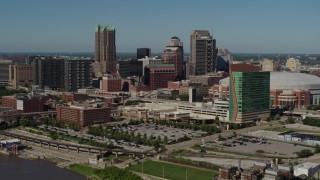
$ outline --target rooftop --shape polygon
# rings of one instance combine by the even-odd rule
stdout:
[[[174,68],[174,64],[149,64],[148,67],[151,68]]]
[[[301,164],[300,164],[294,167],[294,169],[300,168],[309,169],[314,168],[320,165],[318,163],[306,162]]]
[[[100,31],[108,30],[113,31],[115,30],[114,26],[110,25],[100,25],[100,23],[96,29],[97,32],[100,26]]]

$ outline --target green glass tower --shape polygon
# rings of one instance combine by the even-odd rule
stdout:
[[[270,114],[270,72],[232,72],[230,77],[229,102],[229,120],[233,123],[247,123],[267,118]]]

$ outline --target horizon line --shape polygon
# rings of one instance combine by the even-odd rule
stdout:
[[[87,53],[94,54],[94,52],[88,52],[82,51],[76,52],[78,51],[70,52],[64,51],[66,52],[60,51],[51,51],[46,52],[46,51],[35,52],[29,51],[31,52],[0,52],[0,54],[33,54],[42,53],[40,54],[47,53],[59,53],[68,54],[83,53]],[[255,54],[259,55],[268,54],[277,54],[282,55],[284,54],[289,55],[294,54],[299,55],[303,54],[308,55],[320,55],[320,53],[309,53],[299,52],[291,53],[285,52],[281,53],[269,52],[265,53],[257,52],[231,52],[231,54]],[[132,52],[116,52],[117,54],[120,53],[129,53],[131,54],[136,53],[138,52],[134,52],[130,51]],[[155,53],[150,53],[153,54],[161,54],[164,52],[153,52]],[[185,52],[186,54],[190,54],[190,52]]]

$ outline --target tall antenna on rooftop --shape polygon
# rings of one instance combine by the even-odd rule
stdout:
[[[213,38],[213,25],[212,23],[211,30],[211,34]]]

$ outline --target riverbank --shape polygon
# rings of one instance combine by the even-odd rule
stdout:
[[[19,157],[15,155],[0,154],[1,180],[23,179],[26,180],[42,179],[51,180],[61,179],[80,180],[85,180],[86,177],[73,172],[65,168],[60,168],[55,165],[57,164],[52,162],[34,159],[32,160]]]

